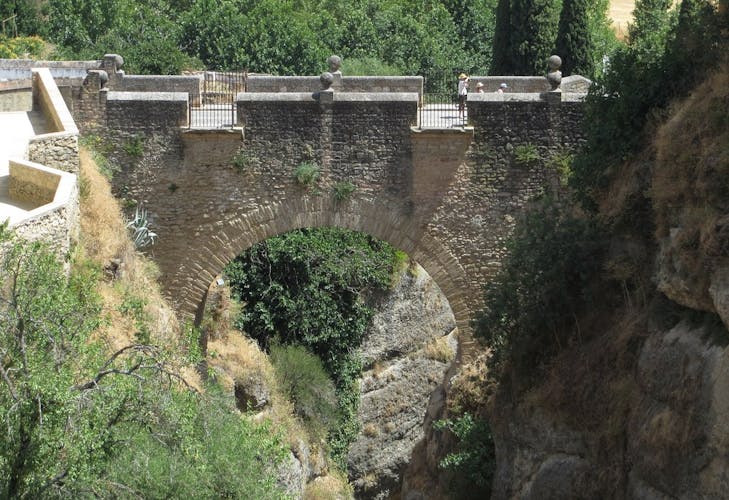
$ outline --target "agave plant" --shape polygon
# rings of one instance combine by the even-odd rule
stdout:
[[[134,218],[125,226],[132,231],[132,238],[135,248],[139,249],[149,245],[154,244],[157,234],[149,229],[147,214],[147,210],[139,206],[136,206]]]

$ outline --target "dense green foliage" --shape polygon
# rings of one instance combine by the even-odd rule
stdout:
[[[128,345],[109,356],[103,344],[91,336],[101,320],[93,268],[76,265],[68,277],[59,262],[43,245],[15,241],[3,234],[0,273],[0,422],[4,430],[0,439],[0,498],[18,498],[150,496],[160,498],[188,496],[201,497],[243,497],[254,491],[257,498],[280,498],[269,472],[280,460],[284,449],[267,429],[248,423],[217,399],[180,389],[179,379],[167,367],[169,354],[162,348],[146,344]],[[131,302],[123,307],[135,308]]]
[[[531,373],[553,354],[570,343],[574,332],[578,329],[577,319],[584,306],[591,301],[588,285],[599,270],[601,249],[599,234],[593,222],[562,213],[558,206],[547,200],[528,212],[517,225],[509,246],[509,256],[497,276],[486,288],[485,297],[486,308],[476,322],[476,334],[484,339],[492,351],[491,364],[495,367],[507,362],[519,373]]]
[[[357,379],[361,371],[360,362],[353,353],[361,343],[373,312],[364,298],[389,287],[396,258],[396,251],[387,244],[363,234],[334,228],[296,230],[257,244],[230,263],[226,269],[234,296],[246,305],[237,321],[238,326],[267,349],[273,342],[303,346],[319,357],[335,384],[341,415],[339,425],[330,435],[330,444],[335,457],[343,459],[349,444],[357,433],[356,414],[358,400]]]
[[[592,79],[600,67],[603,57],[611,55],[617,42],[607,17],[608,0],[499,0],[495,17],[493,58],[489,73],[493,75],[541,75],[547,72],[546,58],[555,53],[563,59],[563,74],[580,74]]]
[[[706,0],[693,0],[683,3],[680,15],[674,15],[668,10],[671,3],[663,0],[639,0],[636,5],[635,22],[631,27],[629,43],[616,51],[610,59],[609,66],[590,89],[587,101],[587,121],[588,140],[584,152],[576,157],[572,185],[585,207],[594,208],[596,196],[607,184],[618,164],[640,149],[645,143],[648,131],[646,126],[652,119],[654,123],[664,116],[671,100],[685,95],[727,51],[727,29],[722,30],[729,22],[727,10],[721,13],[715,4]]]
[[[594,74],[593,48],[589,23],[588,10],[591,4],[586,0],[563,0],[563,5],[560,17],[555,52],[562,58],[562,65],[561,70],[564,77],[573,74],[587,75],[589,76]]]
[[[511,52],[511,38],[510,34],[511,26],[511,4],[510,0],[498,0],[495,16],[493,52],[493,56],[489,72],[492,75],[508,75],[512,73]]]
[[[26,37],[17,37],[9,38],[0,34],[0,58],[16,59],[17,58],[37,58],[41,56],[44,46],[43,40],[36,36]]]
[[[507,74],[528,75],[540,75],[546,73],[546,60],[552,54],[557,33],[559,14],[559,3],[555,0],[511,0],[510,25],[510,55],[509,60],[512,66]]]
[[[327,0],[142,0],[48,0],[43,2],[45,14],[31,7],[27,1],[15,0],[0,8],[0,13],[18,13],[18,34],[42,36],[57,45],[60,57],[96,59],[105,53],[118,53],[124,56],[128,73],[178,73],[185,69],[202,68],[284,74],[317,74],[326,69],[326,58],[334,52],[343,57],[345,75],[349,72],[348,61],[352,60],[352,73],[417,74],[425,76],[428,89],[453,90],[458,72],[485,74],[491,60],[494,0],[428,0],[424,2],[409,0],[360,0],[344,3]]]
[[[496,466],[495,449],[490,429],[486,420],[479,418],[474,418],[471,414],[466,412],[460,417],[436,421],[433,426],[438,430],[448,429],[458,440],[454,451],[448,454],[440,461],[439,466],[454,473],[451,479],[450,490],[454,493],[454,497],[466,499],[477,497],[486,498],[491,495],[493,476]]]

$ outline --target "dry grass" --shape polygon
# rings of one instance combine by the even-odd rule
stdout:
[[[113,197],[108,180],[99,172],[90,152],[84,148],[80,150],[80,174],[82,186],[82,201],[80,209],[81,242],[88,257],[101,266],[107,265],[111,259],[120,259],[127,262],[134,253],[134,248],[129,238],[123,220],[121,209],[117,200]]]
[[[425,358],[443,363],[450,363],[455,357],[456,353],[450,344],[446,336],[441,336],[428,343],[424,348],[424,354]]]
[[[368,423],[363,427],[362,431],[365,436],[372,438],[379,436],[380,432],[378,427],[376,424],[372,423]]]
[[[304,494],[304,500],[346,500],[354,497],[352,488],[347,481],[345,476],[340,473],[331,473],[327,475],[319,477],[307,484]]]
[[[656,160],[650,193],[656,216],[656,234],[658,238],[668,237],[672,228],[678,228],[674,235],[674,248],[679,249],[689,273],[707,274],[705,269],[712,269],[715,259],[729,255],[729,220],[721,214],[729,212],[729,99],[729,64],[725,64],[696,89],[690,97],[674,105],[671,119],[658,130],[654,143]]]
[[[218,381],[228,390],[232,392],[235,380],[242,379],[250,375],[261,376],[268,387],[275,383],[273,369],[265,353],[260,350],[256,342],[235,331],[230,331],[228,334],[208,341],[208,365],[219,374]]]
[[[136,342],[135,336],[140,318],[120,310],[123,302],[133,299],[143,304],[142,318],[154,342],[170,346],[179,345],[180,326],[173,311],[161,295],[157,282],[158,270],[150,260],[135,251],[133,244],[129,239],[118,201],[113,197],[108,180],[100,173],[88,150],[81,148],[80,155],[81,198],[80,211],[80,226],[81,230],[79,250],[85,258],[105,271],[104,280],[98,284],[97,290],[102,299],[102,315],[106,320],[96,333],[96,337],[102,339],[110,350],[116,350],[126,345]],[[185,366],[181,360],[176,363],[180,372],[193,387],[200,387],[199,375],[191,368]]]

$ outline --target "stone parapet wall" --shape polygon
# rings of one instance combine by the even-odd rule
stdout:
[[[48,169],[39,168],[39,164],[9,160],[9,172],[10,176],[8,188],[8,192],[11,199],[29,203],[39,206],[50,203],[54,200],[61,176],[57,173]]]
[[[48,68],[35,68],[32,70],[33,76],[33,109],[42,112],[47,122],[51,127],[51,132],[61,132],[78,135],[78,129],[68,108]]]
[[[0,112],[25,111],[30,111],[32,108],[32,79],[21,79],[23,80],[0,81]]]
[[[109,91],[106,95],[106,118],[107,126],[117,130],[128,130],[132,133],[137,132],[160,130],[165,130],[171,127],[180,127],[188,124],[188,97],[186,93],[176,92],[127,92]]]
[[[76,175],[56,170],[36,163],[20,160],[10,160],[10,185],[11,196],[15,194],[39,206],[10,220],[10,226],[16,234],[27,240],[47,242],[61,259],[69,252],[72,238],[78,231],[79,200]],[[55,190],[50,191],[55,183]]]
[[[136,92],[183,92],[193,94],[199,94],[201,90],[202,76],[198,75],[185,76],[183,75],[127,75],[123,74],[118,78],[114,79],[111,89],[115,91]]]
[[[390,92],[394,93],[407,92],[413,92],[423,95],[423,78],[418,76],[347,76],[335,75],[333,86],[335,90],[343,92]],[[292,93],[303,92],[313,93],[321,91],[321,84],[319,76],[274,76],[248,75],[246,82],[246,91],[254,93],[262,92],[283,93]]]
[[[541,76],[470,76],[469,90],[471,94],[475,94],[476,86],[479,82],[484,84],[484,93],[491,93],[496,92],[499,88],[501,83],[505,83],[508,85],[507,94],[515,93],[519,94],[526,93],[542,93],[550,90],[550,85],[546,78]],[[565,92],[582,93],[586,93],[592,82],[584,77],[577,75],[562,78],[561,89]]]
[[[0,59],[0,79],[14,80],[27,79],[31,78],[32,68],[44,67],[49,69],[54,78],[59,79],[83,79],[87,72],[87,70],[100,68],[101,60],[79,61],[40,61],[28,59]]]
[[[31,161],[67,172],[74,173],[78,173],[79,169],[79,153],[78,134],[70,133],[52,133],[50,134],[42,134],[30,139],[28,147],[28,157]]]
[[[5,83],[0,91],[16,89],[23,90],[30,96],[31,108],[19,111],[31,111],[37,121],[32,123],[36,133],[42,130],[51,130],[51,132],[33,136],[29,139],[28,154],[30,161],[18,158],[11,158],[8,163],[9,167],[7,203],[15,206],[9,211],[8,224],[20,237],[30,240],[41,240],[49,243],[61,260],[69,253],[72,238],[78,230],[78,193],[76,173],[79,169],[78,130],[61,92],[55,82],[51,72],[48,68],[27,68],[33,79],[18,80],[13,83]],[[32,88],[26,88],[28,81]]]

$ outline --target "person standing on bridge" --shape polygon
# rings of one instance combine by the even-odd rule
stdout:
[[[458,91],[458,117],[463,120],[465,116],[465,109],[468,90],[469,79],[467,75],[463,73],[459,74]]]

